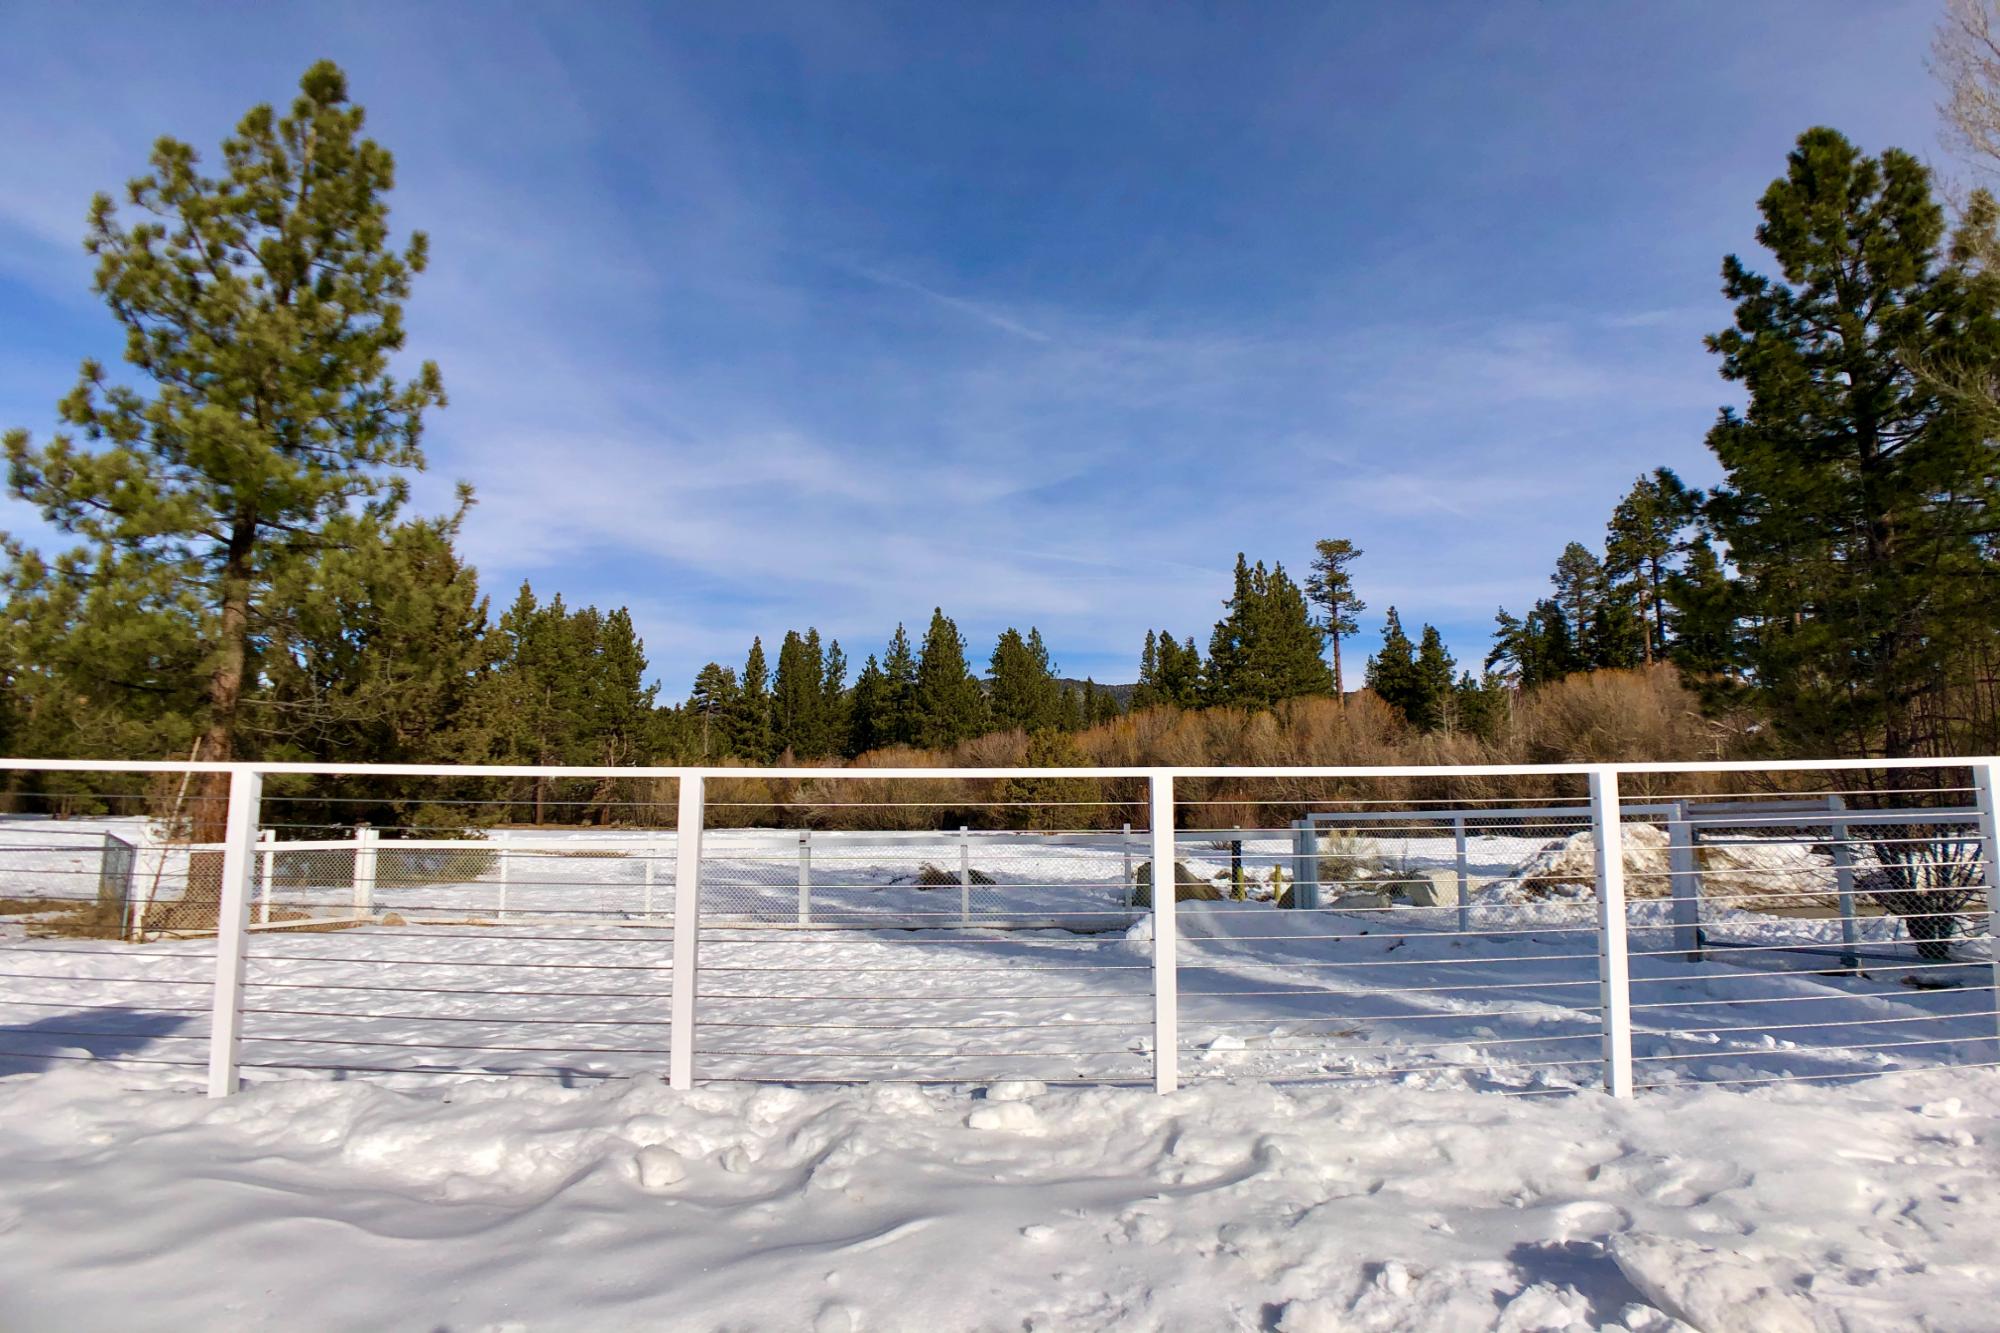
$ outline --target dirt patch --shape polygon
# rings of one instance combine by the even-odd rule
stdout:
[[[35,938],[79,938],[118,939],[123,933],[123,913],[118,908],[91,901],[80,902],[74,899],[28,898],[0,898],[0,916],[30,916],[34,918],[24,923],[29,936]]]

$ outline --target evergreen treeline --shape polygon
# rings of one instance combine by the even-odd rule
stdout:
[[[913,651],[906,628],[899,624],[882,658],[866,657],[851,687],[846,685],[846,658],[837,640],[823,645],[818,629],[786,632],[774,678],[769,674],[761,638],[753,641],[741,671],[712,662],[700,669],[685,708],[667,710],[662,735],[679,758],[769,764],[851,758],[892,745],[941,750],[994,730],[1074,732],[1120,714],[1115,695],[1087,679],[1079,685],[1060,677],[1038,629],[1004,629],[991,653],[984,681],[971,670],[962,633],[941,608],[935,610],[921,645]]]

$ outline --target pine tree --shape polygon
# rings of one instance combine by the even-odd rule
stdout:
[[[1001,632],[990,660],[988,701],[994,726],[1004,728],[1016,728],[1029,732],[1060,724],[1062,708],[1062,689],[1055,676],[1039,631],[1032,628],[1027,638],[1011,627]]]
[[[1747,411],[1723,410],[1707,440],[1726,473],[1706,512],[1742,579],[1741,599],[1751,631],[1747,664],[1784,737],[1810,752],[1899,757],[1950,750],[1938,729],[1946,709],[1924,705],[1953,687],[1967,662],[1991,650],[2000,603],[1992,541],[1997,486],[1991,442],[1974,413],[1917,370],[1920,365],[1952,365],[1970,381],[1991,383],[2000,367],[2000,274],[1955,262],[1959,256],[1994,252],[1991,207],[1970,210],[1950,260],[1940,253],[1946,226],[1923,164],[1897,149],[1869,159],[1833,129],[1807,130],[1761,200],[1757,238],[1776,259],[1783,282],[1753,272],[1733,254],[1723,263],[1724,291],[1736,304],[1735,326],[1708,339],[1726,379],[1745,386]]]
[[[982,732],[986,721],[985,695],[967,665],[963,640],[954,622],[936,608],[925,638],[917,666],[915,692],[916,744],[929,749],[945,749]]]
[[[1098,812],[1089,804],[1100,796],[1095,783],[1087,779],[1039,774],[1009,779],[1001,788],[1001,798],[1010,804],[1009,819],[1015,827],[1049,831],[1093,828]],[[1038,769],[1050,769],[1083,765],[1085,761],[1072,736],[1058,729],[1043,729],[1030,736],[1024,760],[1025,766]]]
[[[710,661],[697,674],[689,699],[689,707],[699,720],[699,753],[704,761],[731,753],[732,721],[739,711],[739,688],[734,670]]]
[[[1213,703],[1236,703],[1246,687],[1247,654],[1244,640],[1249,633],[1257,595],[1245,553],[1239,552],[1236,558],[1231,596],[1224,604],[1227,613],[1224,619],[1217,622],[1211,634],[1204,682],[1207,688],[1205,701]]]
[[[1449,728],[1469,732],[1488,742],[1498,741],[1507,717],[1511,692],[1503,679],[1489,672],[1476,682],[1469,672],[1464,672],[1453,689],[1453,716]]]
[[[1366,663],[1366,685],[1386,704],[1407,718],[1416,702],[1420,691],[1414,647],[1401,625],[1397,609],[1392,606],[1388,609],[1384,627],[1382,648]]]
[[[838,640],[829,640],[825,654],[821,681],[822,695],[819,708],[821,732],[816,754],[829,757],[843,753],[849,741],[850,725],[846,687],[847,660]]]
[[[647,664],[644,648],[627,609],[621,606],[596,621],[596,641],[590,669],[590,750],[595,764],[612,767],[644,762],[659,687],[645,683]]]
[[[185,758],[202,730],[207,697],[202,670],[207,656],[198,631],[202,608],[191,605],[169,567],[113,551],[61,553],[51,564],[10,540],[3,572],[7,612],[0,629],[8,660],[6,702],[12,719],[11,752],[30,757],[82,757],[103,754]],[[92,790],[93,784],[52,775],[44,790],[74,792]]]
[[[255,107],[223,146],[223,175],[203,175],[190,145],[162,138],[153,149],[150,174],[130,183],[129,203],[150,217],[128,228],[107,195],[93,200],[87,245],[98,261],[94,287],[127,330],[125,359],[158,388],[151,396],[114,381],[92,360],[58,409],[64,421],[104,448],[83,451],[66,434],[35,450],[22,430],[6,433],[12,494],[37,507],[53,526],[88,543],[98,575],[132,580],[107,596],[143,604],[154,582],[143,569],[165,570],[189,592],[204,653],[203,758],[237,758],[245,695],[254,684],[272,584],[331,545],[378,540],[408,493],[405,472],[421,467],[423,413],[445,401],[438,371],[426,361],[407,382],[390,373],[390,358],[403,347],[402,305],[428,254],[421,232],[400,253],[389,247],[385,197],[394,180],[391,154],[360,134],[364,113],[349,103],[342,71],[323,61],[306,71],[289,115]]]
[[[1410,697],[1405,708],[1406,719],[1421,730],[1432,731],[1451,728],[1453,710],[1456,663],[1444,646],[1440,634],[1433,625],[1425,624],[1422,630],[1412,669]]]
[[[1161,702],[1183,709],[1199,707],[1211,694],[1207,679],[1208,673],[1192,635],[1177,643],[1170,633],[1161,631],[1158,647],[1158,689]]]
[[[1649,665],[1667,652],[1666,590],[1678,557],[1686,548],[1683,534],[1696,518],[1699,498],[1670,469],[1662,468],[1639,478],[1615,510],[1607,529],[1605,575],[1614,589],[1631,594],[1641,631],[1640,660]]]
[[[1088,714],[1086,702],[1080,692],[1068,686],[1063,686],[1060,693],[1057,714],[1057,729],[1067,733],[1073,733],[1082,729],[1087,725]]]
[[[1234,595],[1226,605],[1229,614],[1215,626],[1211,639],[1209,678],[1212,700],[1248,707],[1267,707],[1283,699],[1330,691],[1331,675],[1320,655],[1323,633],[1313,622],[1303,593],[1279,564],[1268,572],[1262,562],[1248,568],[1239,554]]]
[[[879,748],[889,743],[885,729],[888,720],[885,715],[888,703],[888,681],[872,653],[865,660],[848,701],[848,724],[844,754],[851,758]]]
[[[1262,580],[1253,635],[1250,646],[1254,677],[1261,685],[1260,703],[1268,705],[1290,698],[1329,694],[1332,688],[1332,674],[1322,655],[1325,633],[1313,620],[1304,592],[1287,574],[1282,564],[1276,564]]]
[[[1563,608],[1554,599],[1541,599],[1526,617],[1517,619],[1503,609],[1497,613],[1495,643],[1484,664],[1489,673],[1500,666],[1515,685],[1525,690],[1561,679],[1584,667],[1578,650],[1570,635],[1569,624]]]
[[[1590,626],[1602,596],[1603,568],[1597,556],[1581,543],[1570,542],[1559,557],[1550,581],[1556,588],[1555,602],[1565,619],[1568,637],[1572,643],[1582,643],[1588,638]]]
[[[882,662],[882,699],[876,710],[875,732],[877,745],[916,744],[919,730],[916,699],[917,683],[917,662],[904,627],[899,623]]]
[[[822,728],[821,719],[824,685],[823,677],[824,665],[816,629],[807,637],[789,630],[781,643],[771,702],[772,749],[780,755],[788,752],[798,759],[821,758]]]
[[[1354,592],[1348,566],[1365,553],[1346,539],[1324,539],[1316,543],[1316,553],[1306,591],[1309,598],[1321,611],[1320,627],[1331,645],[1333,688],[1336,698],[1345,698],[1340,650],[1342,639],[1358,632],[1357,614],[1366,610],[1366,605]]]
[[[1583,658],[1588,669],[1628,669],[1643,663],[1647,621],[1642,619],[1635,598],[1626,595],[1631,589],[1607,589],[1598,598],[1583,647]]]
[[[760,637],[754,637],[741,674],[735,713],[731,720],[732,748],[735,753],[753,764],[769,764],[776,756],[772,723],[768,665]]]
[[[1684,568],[1670,576],[1664,593],[1670,609],[1671,659],[1679,668],[1696,676],[1733,679],[1739,675],[1743,656],[1739,625],[1740,589],[1725,571],[1708,538],[1704,534],[1690,545]]]
[[[1085,697],[1088,702],[1082,721],[1084,726],[1093,727],[1116,720],[1124,714],[1111,688],[1096,686],[1093,678],[1085,677]]]
[[[1164,703],[1159,686],[1159,662],[1156,632],[1150,629],[1146,633],[1140,663],[1138,679],[1131,698],[1131,707],[1135,712]]]

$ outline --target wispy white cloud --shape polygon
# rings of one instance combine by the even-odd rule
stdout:
[[[856,275],[883,286],[913,294],[939,306],[1006,333],[1038,343],[1051,342],[1051,335],[1029,326],[993,307],[938,291],[908,278],[865,265],[852,265],[848,270]]]

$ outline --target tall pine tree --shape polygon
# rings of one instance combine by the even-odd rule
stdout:
[[[956,624],[935,608],[917,666],[915,691],[916,743],[928,749],[944,749],[983,732],[987,719],[985,695],[967,665],[964,642]]]
[[[1951,364],[1989,384],[2000,367],[2000,275],[1952,263],[1943,253],[1945,218],[1920,161],[1894,148],[1870,159],[1832,129],[1807,130],[1761,200],[1757,239],[1774,256],[1783,281],[1757,273],[1733,254],[1723,263],[1724,291],[1736,304],[1735,326],[1709,338],[1724,376],[1748,392],[1746,411],[1724,408],[1708,439],[1726,475],[1707,511],[1744,583],[1743,600],[1753,624],[1748,663],[1782,734],[1811,752],[1901,757],[1953,751],[1943,700],[1969,662],[1991,653],[2000,609],[2000,566],[1992,556],[1999,482],[1992,443],[1976,416],[1917,371],[1918,364]],[[1993,219],[1989,209],[1968,218],[1964,252],[1993,253]]]
[[[1316,552],[1306,590],[1308,597],[1321,611],[1320,627],[1331,647],[1333,688],[1336,697],[1344,697],[1341,651],[1341,640],[1358,632],[1357,614],[1366,610],[1366,604],[1354,592],[1349,565],[1365,553],[1347,539],[1324,539],[1316,542]]]
[[[92,201],[87,247],[97,260],[95,287],[126,331],[125,359],[153,391],[115,382],[92,360],[58,410],[96,448],[81,448],[65,433],[36,449],[21,430],[5,435],[12,493],[90,547],[94,576],[127,583],[106,596],[140,606],[163,574],[184,590],[201,646],[203,758],[237,758],[245,699],[254,684],[274,584],[330,546],[378,541],[407,495],[406,472],[420,468],[423,414],[445,400],[438,371],[426,361],[405,381],[389,365],[404,343],[402,305],[428,254],[421,232],[399,251],[390,245],[386,196],[394,181],[391,155],[361,133],[363,118],[338,67],[323,61],[307,70],[288,115],[254,107],[223,144],[220,175],[204,174],[192,146],[164,137],[154,147],[150,173],[131,182],[126,200],[144,219],[126,226],[108,195]]]

